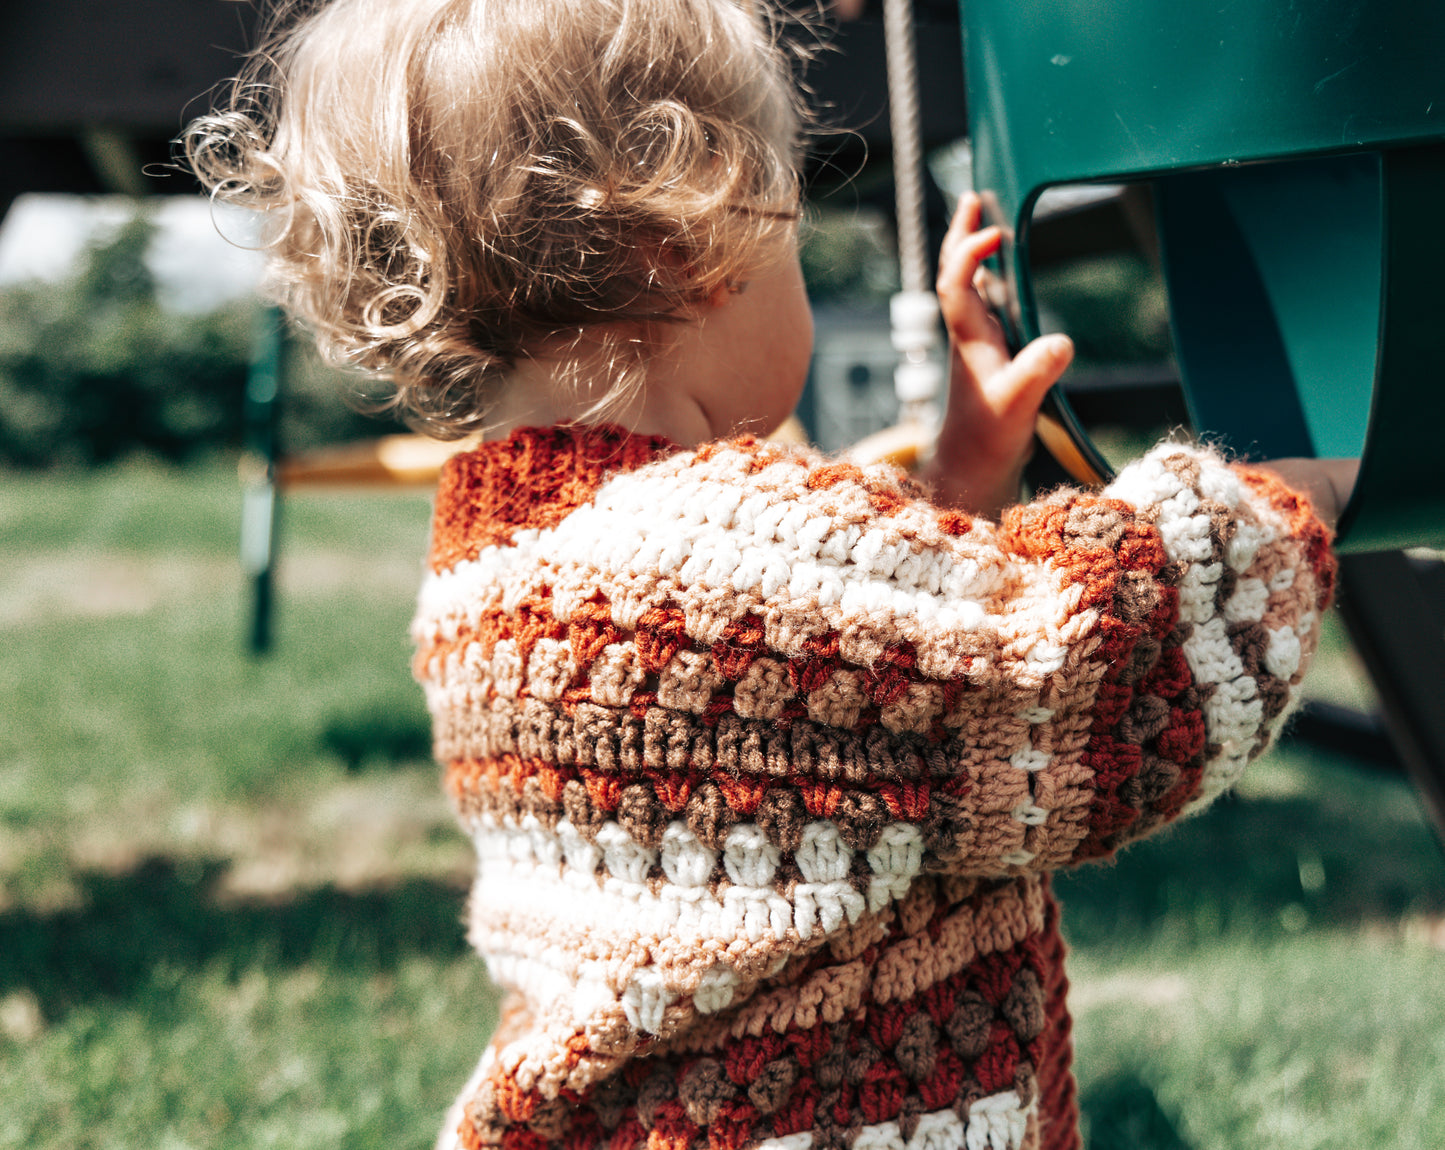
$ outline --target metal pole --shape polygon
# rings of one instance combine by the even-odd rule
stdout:
[[[240,540],[240,562],[252,594],[247,646],[252,655],[264,655],[272,646],[274,563],[279,496],[276,484],[276,464],[279,453],[280,387],[284,341],[282,312],[275,306],[266,306],[258,312],[254,336],[251,363],[244,398],[244,443],[241,467],[243,498]]]

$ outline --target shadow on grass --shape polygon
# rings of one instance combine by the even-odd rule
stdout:
[[[1173,1121],[1163,1110],[1149,1085],[1137,1077],[1125,1074],[1097,1083],[1080,1097],[1080,1108],[1085,1117],[1088,1133],[1086,1150],[1190,1150],[1189,1145],[1180,1134]]]
[[[232,974],[258,964],[293,967],[317,962],[331,969],[383,970],[416,953],[447,959],[466,952],[461,921],[463,891],[433,880],[407,879],[385,889],[351,892],[330,885],[301,891],[289,899],[262,902],[219,895],[219,881],[226,869],[224,862],[181,862],[153,856],[126,873],[82,872],[74,877],[84,899],[80,907],[44,912],[19,908],[0,914],[0,996],[23,986],[33,992],[49,1019],[94,998],[129,998],[145,989],[156,966],[191,968],[220,966]]]
[[[1114,863],[1083,867],[1057,875],[1055,888],[1064,906],[1064,929],[1075,946],[1106,946],[1164,931],[1183,943],[1213,940],[1228,932],[1275,934],[1312,927],[1350,928],[1374,922],[1399,922],[1404,916],[1445,914],[1445,854],[1426,819],[1414,816],[1406,784],[1354,770],[1325,778],[1318,794],[1248,800],[1226,795],[1208,811],[1125,849]]]
[[[377,768],[394,769],[420,762],[430,762],[432,748],[430,727],[425,713],[397,713],[393,707],[368,707],[341,712],[331,718],[320,736],[320,748],[337,756],[351,773]]]

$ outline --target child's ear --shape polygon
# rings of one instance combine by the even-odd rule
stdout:
[[[667,241],[651,242],[643,240],[638,242],[636,250],[639,257],[654,275],[679,278],[685,281],[695,281],[695,269],[687,257],[673,244]],[[722,306],[729,298],[741,289],[733,281],[725,281],[706,295],[693,295],[694,306],[703,309],[710,309]]]
[[[720,307],[733,298],[739,295],[745,290],[747,285],[745,281],[729,280],[719,285],[707,298],[708,305],[715,308]]]

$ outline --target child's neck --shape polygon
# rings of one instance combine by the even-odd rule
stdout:
[[[599,412],[593,410],[606,391],[601,370],[596,376],[571,380],[559,360],[540,357],[519,360],[508,376],[501,399],[488,415],[486,439],[497,439],[522,426],[549,426],[566,423],[612,423],[638,435],[659,435],[681,446],[692,446],[726,434],[729,429],[715,429],[689,384],[688,339],[673,340],[663,336],[667,342],[647,358],[642,368],[642,379],[627,398]]]

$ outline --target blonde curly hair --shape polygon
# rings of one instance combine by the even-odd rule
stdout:
[[[326,357],[390,382],[384,401],[433,434],[456,437],[481,426],[512,364],[545,345],[576,381],[604,371],[603,411],[629,393],[646,352],[645,325],[674,319],[755,267],[796,217],[802,105],[771,0],[332,0],[321,5],[285,0],[222,108],[193,122],[183,137],[186,160],[215,198],[264,212],[269,293],[311,329]]]

